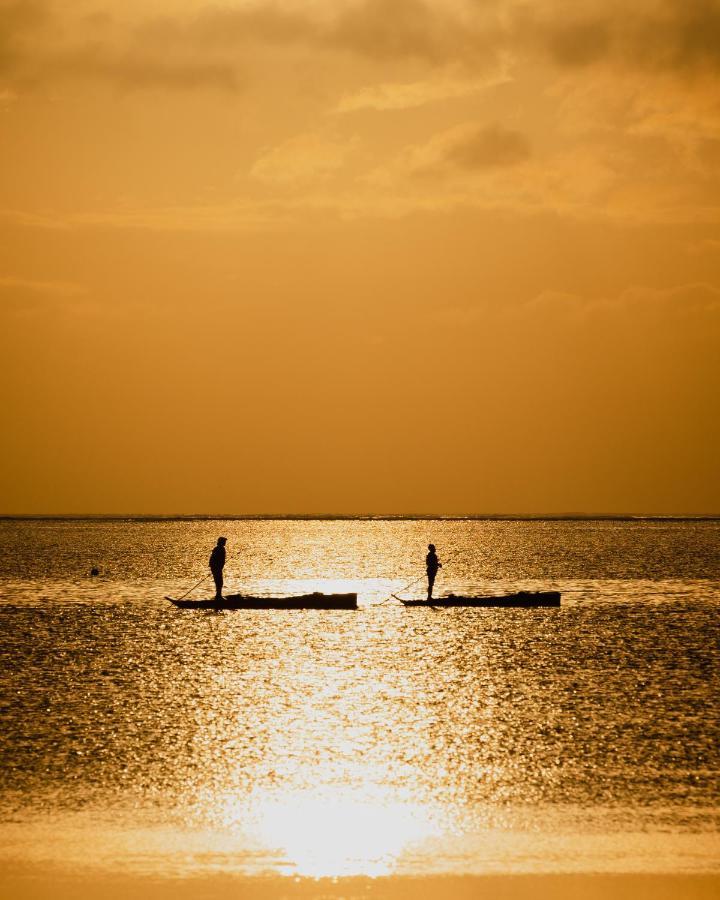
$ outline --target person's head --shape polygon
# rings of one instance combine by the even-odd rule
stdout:
[[[225,537],[219,537],[217,541],[217,545],[219,546],[223,546],[227,543],[227,538]]]
[[[436,549],[434,543],[433,545],[432,543],[428,545],[428,550],[431,552],[435,552]]]

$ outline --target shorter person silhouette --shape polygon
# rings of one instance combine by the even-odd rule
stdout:
[[[428,583],[428,587],[427,598],[429,602],[432,598],[432,593],[434,584],[438,569],[442,567],[436,553],[436,549],[434,544],[429,544],[428,547],[429,552],[426,557],[426,567]]]
[[[226,560],[226,554],[225,545],[228,539],[224,537],[219,537],[216,545],[213,549],[209,561],[209,565],[215,584],[216,591],[215,600],[220,602],[223,598],[222,596],[223,582],[223,571]]]

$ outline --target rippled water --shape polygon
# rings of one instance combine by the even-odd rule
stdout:
[[[554,871],[718,871],[719,730],[716,706],[719,694],[720,523],[668,521],[0,521],[0,638],[5,664],[0,683],[2,857],[48,859],[166,872],[222,871],[316,875]],[[162,595],[184,591],[203,575],[209,551],[220,533],[228,535],[230,586],[258,593],[358,590],[359,611],[205,612],[173,609]],[[562,609],[407,610],[384,599],[422,573],[425,545],[432,539],[445,563],[435,592],[499,592],[513,588],[557,587],[564,592]],[[421,595],[422,581],[404,594]]]

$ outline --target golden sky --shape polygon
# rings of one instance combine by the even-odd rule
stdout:
[[[2,404],[0,512],[412,513],[720,512],[720,0],[224,0],[0,0],[0,353]]]

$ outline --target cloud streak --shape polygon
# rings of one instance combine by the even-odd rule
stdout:
[[[415,108],[430,103],[466,97],[511,81],[507,65],[499,65],[495,71],[486,75],[479,76],[452,70],[438,73],[435,77],[413,82],[393,82],[370,85],[342,96],[335,111],[339,113],[345,113],[368,109],[383,111]]]
[[[267,183],[272,183],[282,185],[328,178],[342,168],[356,144],[354,140],[335,139],[316,134],[299,135],[264,153],[255,163],[250,172],[251,177]]]
[[[5,297],[9,295],[23,294],[35,296],[46,296],[50,297],[59,296],[73,296],[84,293],[84,288],[76,283],[60,281],[47,281],[9,277],[0,277],[0,297]]]
[[[376,171],[371,180],[378,184],[395,181],[397,177],[425,178],[430,177],[483,175],[528,161],[532,155],[530,143],[525,134],[498,124],[487,125],[470,121],[433,135],[428,141],[405,148],[392,163]]]
[[[75,282],[51,281],[13,277],[0,277],[0,312],[15,317],[34,316],[53,310],[85,311],[88,307],[86,302],[87,288]]]

